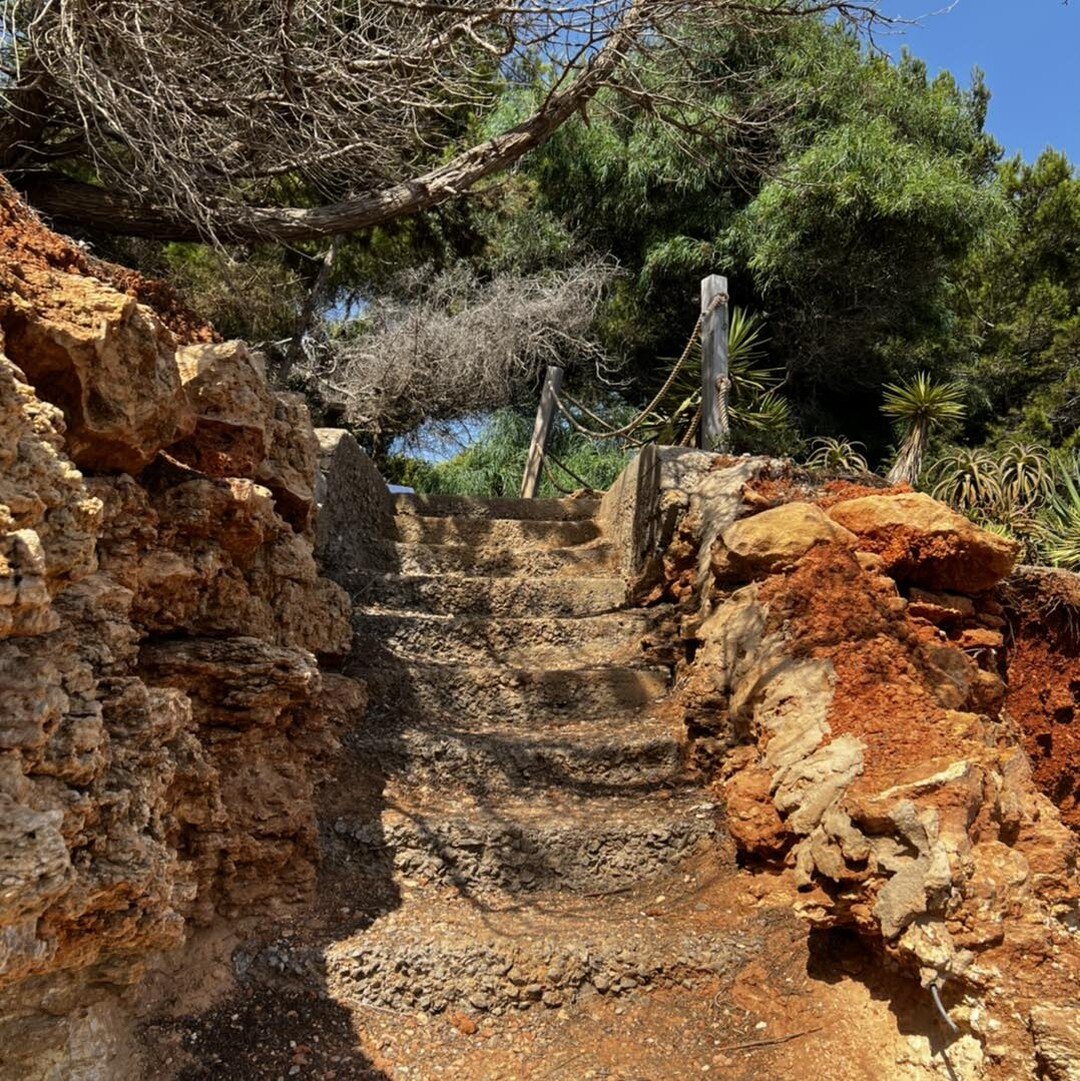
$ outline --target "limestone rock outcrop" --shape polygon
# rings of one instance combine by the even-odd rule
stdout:
[[[718,580],[731,578],[744,580],[768,574],[775,570],[792,565],[818,543],[835,543],[855,548],[857,541],[855,535],[831,520],[821,508],[811,503],[791,502],[733,522],[723,533],[712,549],[711,557],[713,573]]]
[[[70,244],[49,233],[4,189],[0,191],[0,235],[5,241],[0,310],[0,831],[0,1074],[6,1077],[121,1076],[104,1061],[88,1073],[79,1063],[93,1059],[91,1030],[113,1007],[89,1008],[137,979],[148,955],[181,944],[192,927],[217,919],[266,915],[310,896],[318,854],[314,812],[315,790],[329,769],[343,715],[363,710],[363,687],[322,671],[319,658],[344,654],[351,639],[348,596],[319,573],[313,553],[316,440],[303,403],[269,391],[259,360],[238,343],[212,344],[170,299],[162,316],[142,301],[159,295],[133,281],[130,294]]]
[[[695,645],[678,675],[685,719],[709,752],[695,757],[716,771],[732,838],[749,866],[785,875],[798,895],[796,910],[818,929],[852,928],[926,987],[937,987],[958,1029],[954,1042],[970,1079],[1073,1077],[1072,1033],[1080,991],[1078,842],[1035,781],[1014,720],[1006,710],[1004,606],[989,590],[1011,571],[1015,549],[923,496],[819,493],[823,511],[844,530],[831,538],[822,528],[811,485],[779,477],[764,460],[732,466],[718,459],[709,481],[726,495],[712,512],[724,520],[707,555],[716,577],[699,580],[698,613],[683,622]],[[742,486],[741,503],[733,508],[724,474]],[[790,511],[776,504],[775,493],[788,493]]]
[[[22,369],[40,397],[64,410],[67,452],[78,467],[99,471],[120,470],[137,474],[159,451],[189,434],[196,418],[182,386],[175,358],[175,339],[150,310],[131,297],[89,277],[45,270],[26,274],[23,291],[10,293],[3,320],[5,354]]]
[[[268,430],[274,405],[266,380],[265,363],[259,354],[250,352],[243,342],[193,344],[176,349],[175,364],[195,418],[191,438],[173,448],[174,456],[206,474],[217,477],[252,476],[266,457],[273,437]]]

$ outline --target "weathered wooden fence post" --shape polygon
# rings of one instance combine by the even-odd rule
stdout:
[[[728,358],[728,279],[724,276],[714,274],[702,279],[701,287],[702,416],[700,434],[701,449],[727,451],[730,445],[730,428],[728,412],[728,394],[730,386]]]
[[[548,366],[538,410],[521,488],[521,498],[534,498],[539,484],[544,455],[550,437],[557,396],[562,386],[564,370],[556,366]]]

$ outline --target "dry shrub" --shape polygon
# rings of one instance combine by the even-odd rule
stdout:
[[[462,265],[429,279],[420,271],[409,275],[395,294],[374,300],[359,320],[320,350],[314,375],[327,397],[344,399],[349,424],[378,440],[412,430],[424,422],[495,410],[535,396],[537,384],[546,365],[557,364],[570,368],[590,367],[604,376],[613,366],[591,333],[596,314],[616,269],[608,262],[589,262],[536,277],[501,275],[484,282]]]

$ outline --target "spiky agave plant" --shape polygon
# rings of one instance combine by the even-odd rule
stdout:
[[[969,513],[990,512],[1004,501],[1005,493],[1001,460],[982,448],[951,447],[934,462],[929,471],[932,484],[932,495],[959,510]]]
[[[863,444],[843,438],[820,437],[812,440],[811,453],[805,461],[808,467],[835,473],[869,473],[870,469],[867,459],[859,449]]]
[[[1055,476],[1049,453],[1046,449],[1034,444],[1012,441],[1004,446],[1000,459],[1000,473],[1004,498],[1012,505],[1030,509],[1052,497],[1055,489]]]
[[[923,371],[906,383],[886,385],[882,412],[896,422],[903,432],[901,444],[895,461],[888,474],[888,482],[896,484],[905,482],[914,485],[918,479],[931,432],[949,421],[962,419],[965,414],[962,387],[956,382],[935,382]]]
[[[1055,496],[1050,502],[1043,520],[1045,531],[1045,552],[1050,563],[1072,570],[1080,572],[1080,456],[1074,455],[1057,470],[1057,488]]]

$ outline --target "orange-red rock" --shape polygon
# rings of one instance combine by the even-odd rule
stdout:
[[[901,493],[890,495],[869,496],[834,504],[827,513],[833,520],[859,537],[859,547],[881,556],[884,572],[901,581],[931,589],[970,594],[988,589],[1007,576],[1012,569],[1019,551],[1017,543],[981,529],[943,504],[922,493]]]

